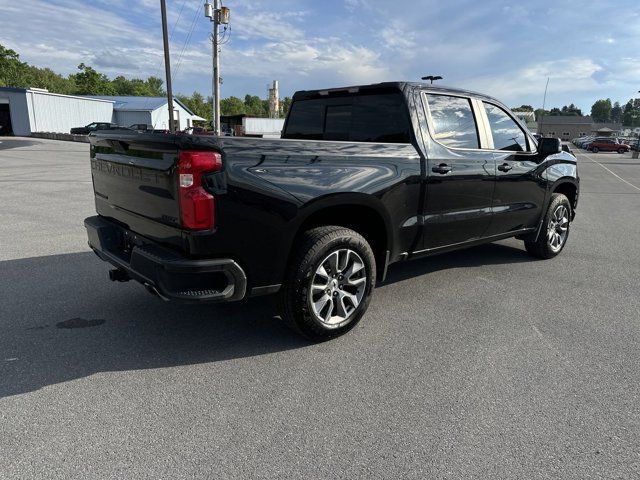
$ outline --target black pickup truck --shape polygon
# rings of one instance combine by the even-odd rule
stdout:
[[[109,277],[116,281],[136,280],[164,300],[193,301],[233,301],[256,295],[279,293],[282,316],[311,339],[322,340],[345,333],[364,315],[377,280],[384,279],[389,264],[511,237],[523,240],[527,251],[540,258],[552,258],[564,248],[578,201],[579,181],[575,156],[562,151],[559,139],[544,138],[537,142],[523,124],[502,103],[485,95],[416,83],[396,82],[296,93],[280,139],[264,139],[186,135],[159,135],[131,132],[103,132],[91,135],[91,165],[97,215],[85,220],[90,245],[99,257],[115,266]]]

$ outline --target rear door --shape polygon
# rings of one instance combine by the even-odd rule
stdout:
[[[424,230],[423,250],[428,250],[466,242],[482,237],[490,225],[492,201],[495,176],[495,164],[493,152],[481,149],[481,139],[485,134],[478,129],[485,125],[478,121],[478,101],[463,95],[446,94],[423,92],[422,96],[427,116],[429,131],[428,136],[427,185],[423,220]]]
[[[544,180],[540,176],[540,161],[533,139],[503,107],[487,101],[481,101],[482,113],[488,135],[486,149],[492,152],[496,165],[496,179],[492,205],[493,218],[486,234],[488,236],[517,231],[536,227],[542,213],[546,192]]]

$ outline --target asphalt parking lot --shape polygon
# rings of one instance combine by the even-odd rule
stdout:
[[[544,262],[528,257],[519,241],[510,240],[392,267],[388,282],[376,290],[367,316],[350,334],[325,344],[310,345],[280,323],[268,298],[220,306],[187,306],[162,303],[133,282],[118,285],[107,281],[108,266],[89,253],[81,220],[94,212],[87,144],[0,138],[0,279],[0,478],[563,478],[640,478],[640,161],[630,155],[578,153],[582,189],[579,210],[566,248],[558,258]]]

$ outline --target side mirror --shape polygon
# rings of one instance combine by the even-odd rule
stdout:
[[[559,153],[563,150],[562,149],[561,142],[559,138],[541,138],[538,145],[538,149],[539,153],[543,156],[547,156]]]

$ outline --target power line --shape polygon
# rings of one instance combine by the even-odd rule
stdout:
[[[198,8],[195,12],[188,34],[184,41],[182,49],[177,62],[176,69],[174,70],[174,74],[172,78],[178,75],[182,62],[184,54],[191,40],[195,25],[201,10],[203,8],[203,4],[199,4]]]

